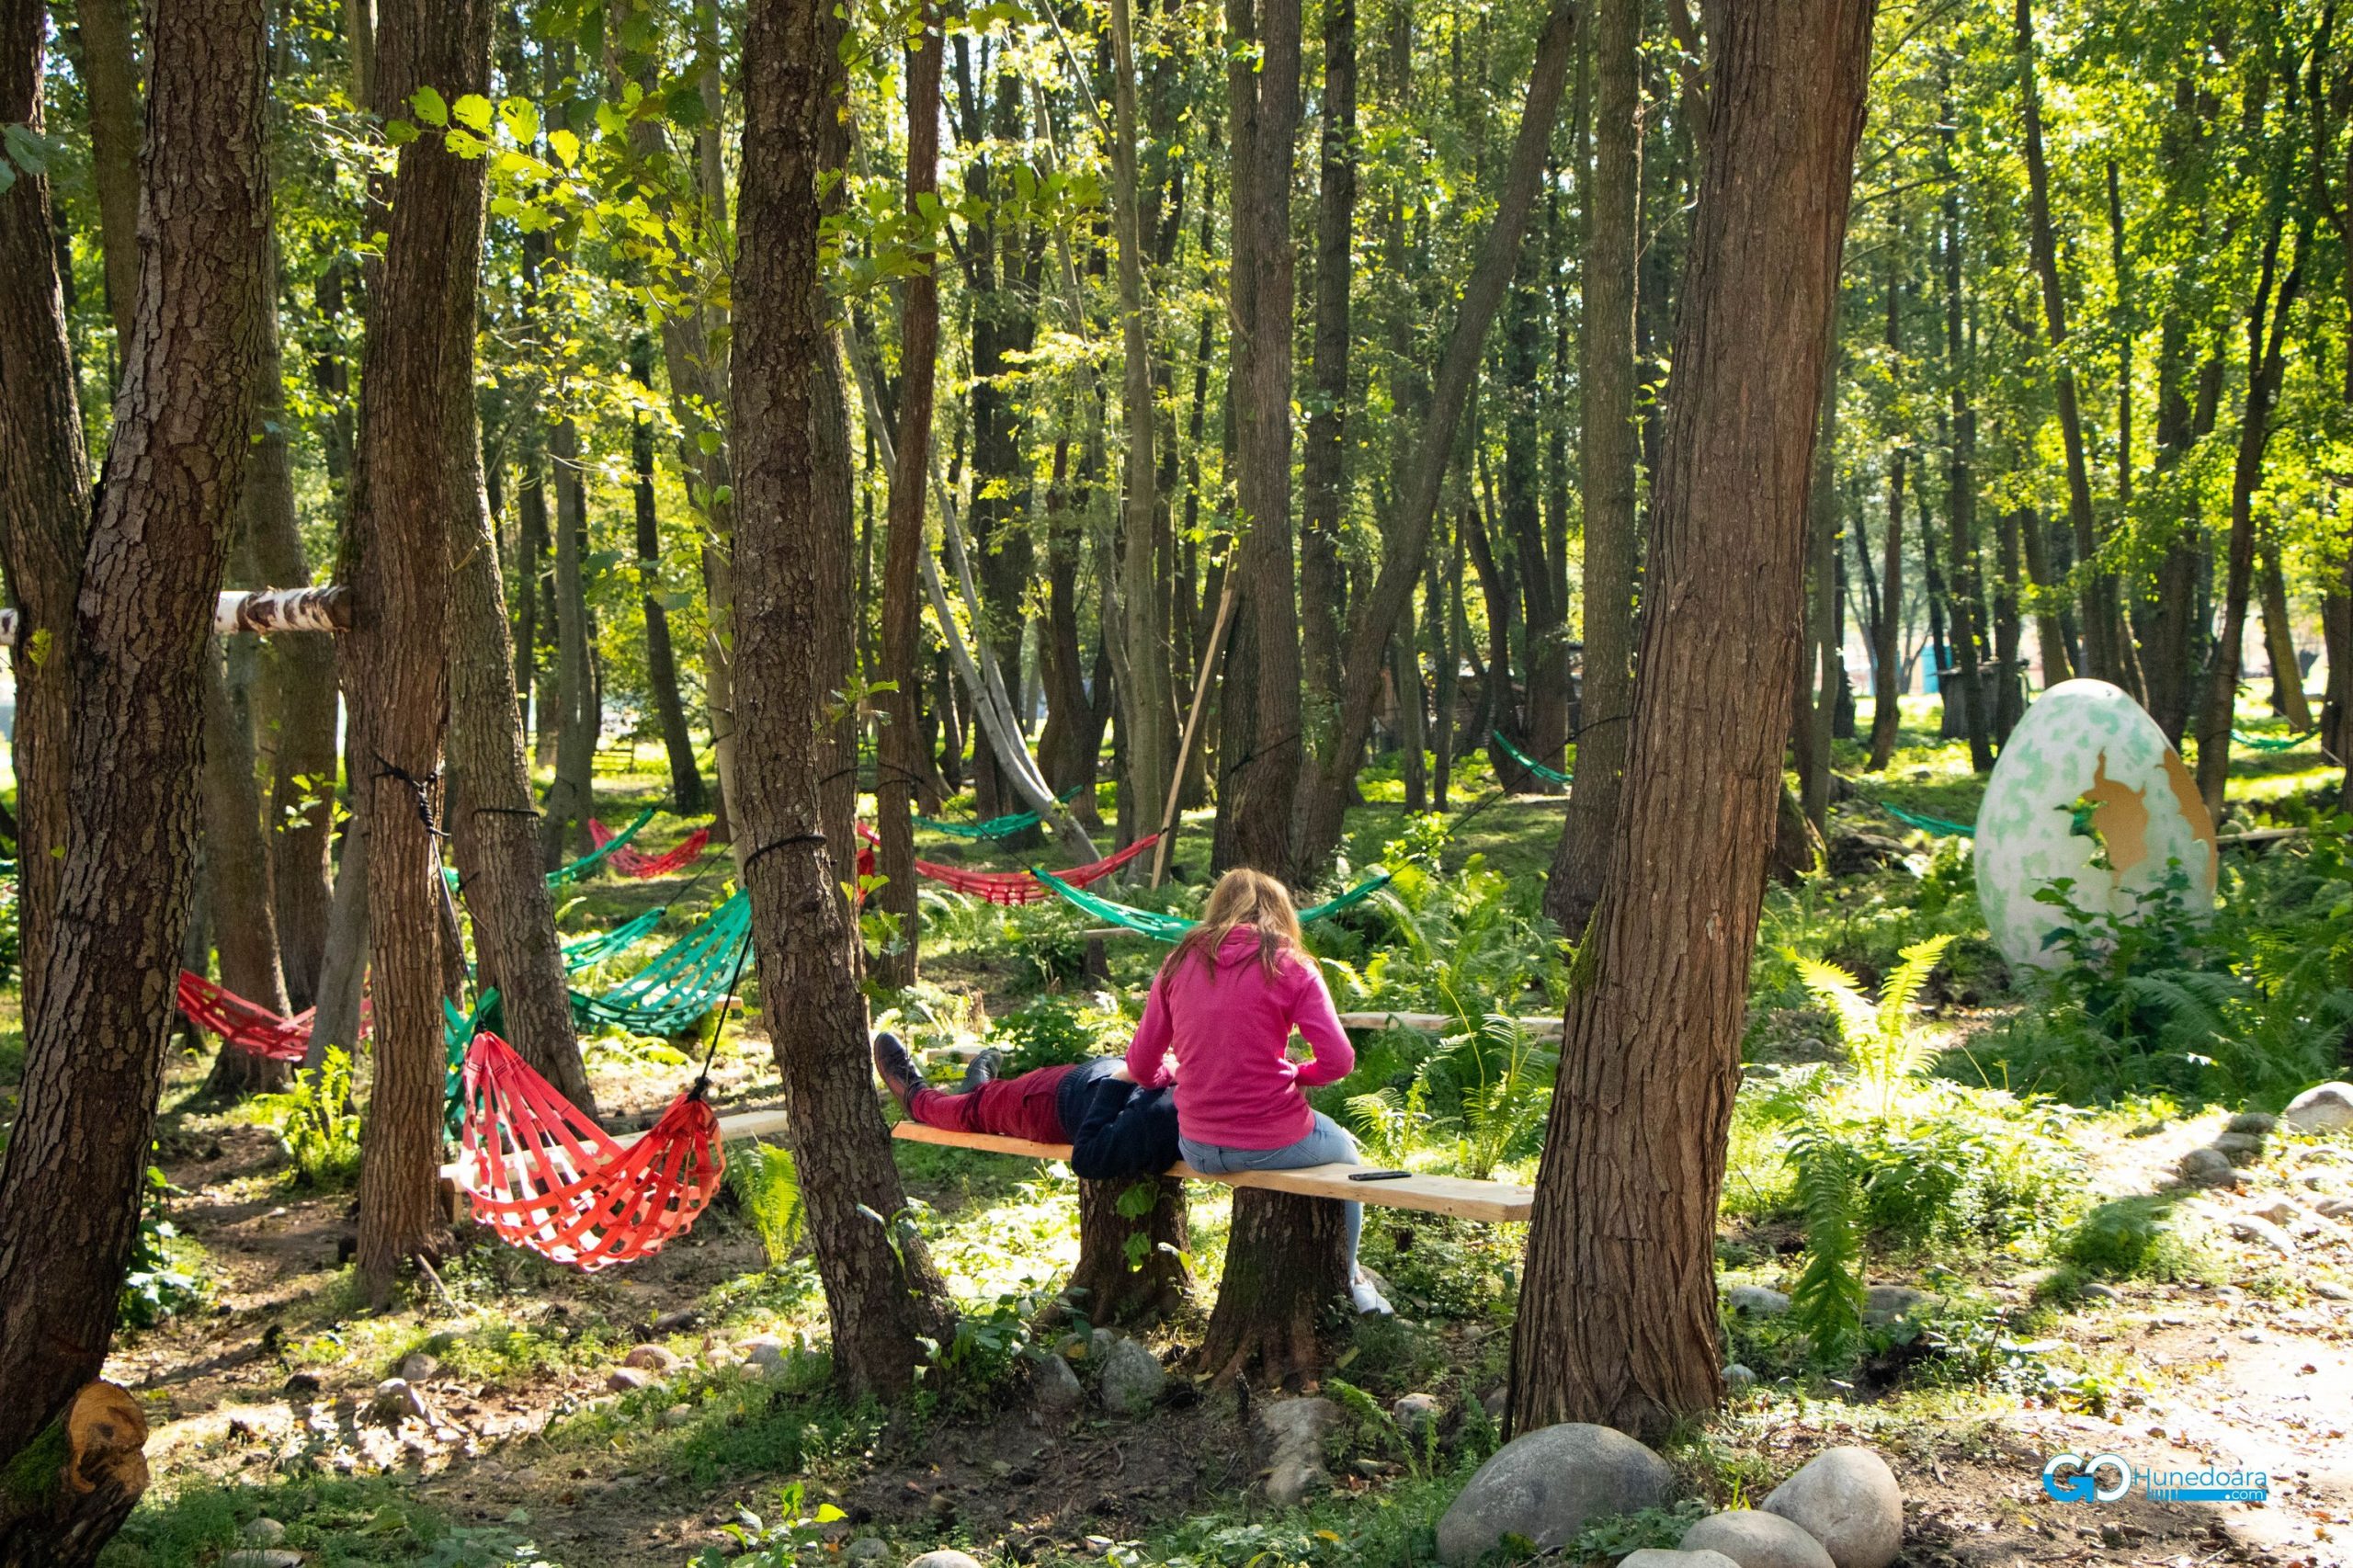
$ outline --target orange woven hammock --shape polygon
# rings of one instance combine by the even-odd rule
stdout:
[[[623,876],[638,880],[647,880],[681,871],[700,858],[710,842],[711,829],[708,826],[696,829],[670,850],[653,856],[626,845],[613,851],[604,862]],[[600,849],[619,835],[599,821],[591,817],[588,825],[591,840]]]
[[[299,1062],[306,1055],[316,1008],[309,1008],[289,1017],[233,994],[206,978],[183,970],[177,979],[176,998],[179,1010],[195,1025],[249,1054],[278,1062]],[[369,1008],[363,998],[360,1028],[364,1036],[369,1022]]]
[[[1027,869],[1015,872],[981,871],[916,858],[913,863],[918,874],[955,891],[1006,907],[1042,902],[1052,893]],[[1115,854],[1055,875],[1064,883],[1082,888],[1106,878],[1152,848],[1158,836],[1157,833],[1142,837]],[[873,828],[860,822],[858,832],[870,842],[880,843]],[[867,852],[861,851],[858,868],[861,874],[872,874]]]
[[[699,1084],[675,1101],[648,1132],[624,1147],[574,1108],[498,1036],[485,1032],[476,1035],[464,1062],[461,1093],[462,1178],[477,1216],[509,1244],[588,1272],[645,1257],[688,1231],[719,1187],[724,1165],[716,1114],[701,1097]]]

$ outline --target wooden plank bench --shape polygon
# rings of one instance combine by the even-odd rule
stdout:
[[[1379,1207],[1411,1210],[1487,1221],[1527,1221],[1532,1210],[1533,1187],[1513,1184],[1427,1175],[1379,1182],[1351,1181],[1348,1174],[1367,1168],[1360,1165],[1333,1165],[1209,1176],[1180,1164],[1170,1169],[1170,1175],[1310,1197],[1358,1201]],[[987,1134],[965,1133],[905,1120],[893,1126],[893,1136],[902,1140],[1026,1157],[1067,1162],[1071,1146]]]

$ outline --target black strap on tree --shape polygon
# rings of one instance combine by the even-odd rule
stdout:
[[[449,836],[440,825],[433,806],[431,790],[440,781],[442,769],[438,766],[422,779],[378,753],[375,757],[381,767],[376,778],[396,779],[411,791],[416,813],[434,849],[435,881],[453,932],[461,932],[457,905],[443,862],[442,848]],[[475,1008],[480,1008],[479,991],[473,996]]]
[[[703,1063],[688,1092],[688,1098],[699,1100],[705,1097],[709,1087],[710,1073],[723,1035],[728,1017],[736,999],[735,995],[745,962],[752,951],[752,940],[748,931],[739,952],[722,1006],[710,1037]]]

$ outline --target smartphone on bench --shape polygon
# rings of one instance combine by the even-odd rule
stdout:
[[[1350,1174],[1347,1178],[1351,1181],[1365,1182],[1392,1180],[1411,1177],[1415,1173],[1402,1169],[1359,1171]]]

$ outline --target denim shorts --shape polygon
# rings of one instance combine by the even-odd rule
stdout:
[[[1351,1135],[1322,1112],[1315,1112],[1310,1132],[1293,1143],[1267,1149],[1242,1149],[1201,1142],[1179,1137],[1180,1150],[1187,1165],[1204,1175],[1212,1176],[1251,1171],[1290,1169],[1329,1164],[1360,1164],[1358,1150]]]

